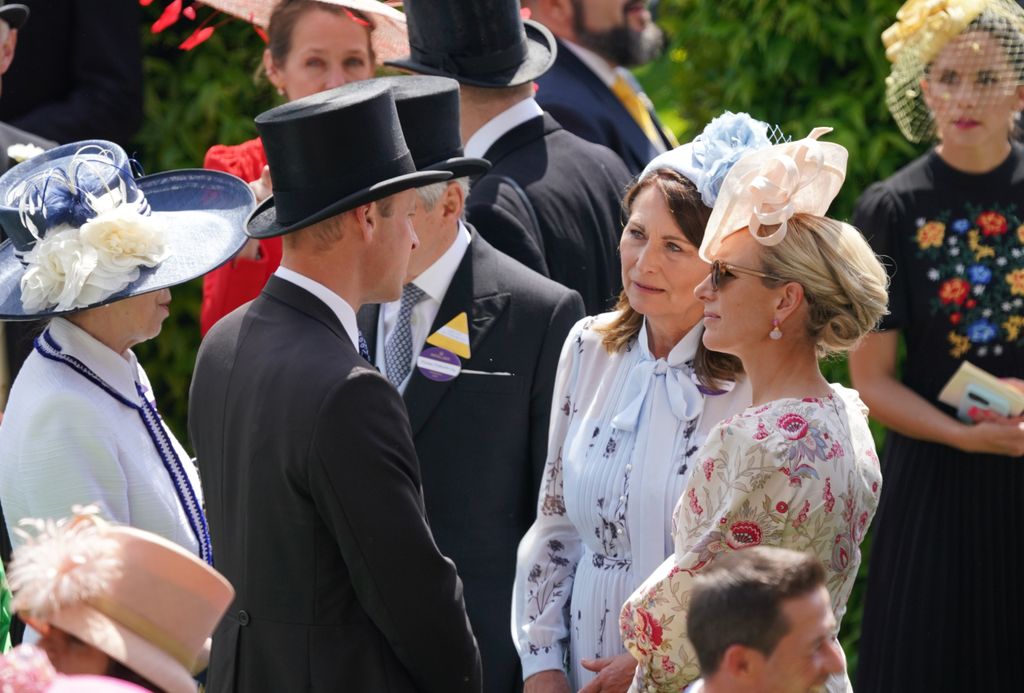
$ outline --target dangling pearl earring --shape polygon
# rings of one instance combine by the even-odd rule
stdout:
[[[277,88],[277,94],[280,96],[285,96],[285,91],[282,89],[284,88]]]
[[[783,334],[779,327],[779,322],[777,319],[773,319],[772,322],[773,328],[769,334],[770,339],[774,340],[778,340],[782,338]]]

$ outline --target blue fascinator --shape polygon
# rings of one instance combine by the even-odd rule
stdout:
[[[711,121],[693,141],[657,156],[646,167],[639,178],[658,168],[668,168],[676,171],[693,182],[707,207],[713,207],[725,178],[731,168],[739,159],[750,151],[771,146],[774,140],[782,139],[779,130],[753,118],[747,113],[726,112]]]
[[[207,273],[232,257],[245,243],[243,223],[255,205],[253,194],[242,180],[225,173],[201,170],[181,170],[136,178],[126,153],[116,144],[98,139],[60,146],[17,165],[0,176],[0,227],[7,238],[0,246],[0,320],[25,320],[66,314],[179,284]]]

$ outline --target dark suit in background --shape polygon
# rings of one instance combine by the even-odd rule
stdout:
[[[502,135],[483,156],[493,164],[491,170],[473,180],[466,206],[466,217],[494,247],[540,273],[580,293],[588,315],[603,312],[613,304],[622,286],[618,247],[622,225],[621,198],[632,177],[620,159],[608,149],[583,140],[562,128],[552,117],[545,115],[530,119]]]
[[[20,321],[4,323],[4,333],[6,353],[12,381],[26,358],[32,349],[32,340],[42,330],[39,321]],[[17,163],[8,156],[7,152],[10,145],[23,144],[32,144],[43,149],[49,149],[55,146],[53,142],[5,123],[0,123],[0,173],[4,173]],[[0,243],[7,239],[2,229],[0,229]],[[6,543],[8,539],[5,535],[0,541],[0,544]],[[3,554],[6,559],[9,552]]]
[[[467,610],[480,647],[486,693],[511,693],[522,688],[520,661],[510,634],[509,617],[518,543],[535,518],[537,496],[544,464],[555,373],[562,344],[572,325],[584,315],[579,295],[533,272],[499,252],[475,233],[451,282],[429,333],[435,332],[464,310],[469,317],[471,358],[463,362],[464,369],[513,375],[462,374],[450,382],[434,382],[415,369],[403,394],[423,478],[424,496],[431,529],[441,551],[454,561],[464,582]],[[377,342],[379,306],[366,306],[358,314],[360,326],[372,350]],[[414,355],[425,346],[413,344]]]
[[[540,106],[547,111],[567,130],[589,141],[606,146],[620,156],[632,175],[637,175],[659,153],[673,147],[663,136],[660,148],[652,142],[604,81],[579,59],[560,39],[555,64],[537,80],[538,89],[535,97]],[[663,131],[653,109],[648,109],[656,125]]]
[[[142,123],[143,109],[141,30],[141,16],[138,0],[18,0],[30,8],[30,19],[19,32],[15,58],[3,79],[3,97],[0,101],[0,120],[60,143],[95,138],[113,140],[130,151],[129,142]]]
[[[207,688],[211,693],[300,691],[398,693],[479,693],[479,658],[462,603],[462,587],[453,565],[438,552],[425,519],[418,466],[404,406],[393,386],[360,357],[332,310],[308,291],[274,276],[258,298],[219,321],[206,336],[199,351],[190,398],[189,427],[203,481],[217,566],[237,589],[235,602],[215,633]]]

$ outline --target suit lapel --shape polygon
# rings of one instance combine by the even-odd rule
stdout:
[[[494,280],[494,272],[489,272],[487,254],[494,251],[471,227],[472,241],[450,284],[428,335],[434,333],[461,312],[465,311],[469,319],[470,354],[474,356],[483,343],[491,327],[504,310],[510,297],[508,293],[500,292]],[[414,438],[458,378],[445,382],[435,382],[426,377],[415,367],[404,394],[405,399]]]

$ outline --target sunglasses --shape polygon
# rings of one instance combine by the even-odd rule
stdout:
[[[735,278],[737,274],[744,274],[780,282],[784,280],[776,276],[752,269],[726,263],[719,260],[712,261],[710,277],[711,279],[711,286],[714,291],[718,291],[725,281],[732,278]]]

